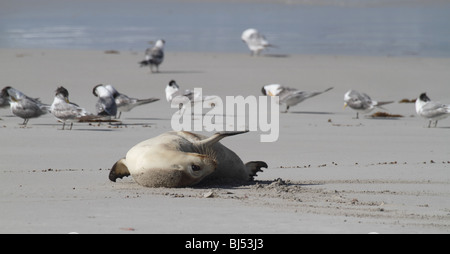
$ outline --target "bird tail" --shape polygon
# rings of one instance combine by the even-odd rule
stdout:
[[[86,116],[93,115],[91,113],[87,111],[83,108],[80,108],[79,111],[80,115],[82,116]]]
[[[333,89],[335,87],[331,87],[327,89],[322,92],[323,93],[324,93]]]
[[[142,105],[158,101],[161,99],[157,98],[150,98],[148,99],[141,99],[137,100],[137,104],[140,105]]]
[[[147,60],[142,60],[144,61],[139,62],[141,68],[142,67],[147,66],[151,63]]]
[[[319,95],[328,91],[332,90],[334,87],[331,87],[323,91],[317,92],[311,92],[309,95],[308,97],[308,95],[305,97],[309,98]]]
[[[44,114],[51,113],[51,105],[46,104],[42,104],[40,107],[40,109],[43,113]]]
[[[386,109],[381,106],[385,105],[390,104],[394,102],[395,101],[385,101],[383,102],[377,102],[375,106],[381,109],[386,110]]]
[[[446,111],[448,113],[450,113],[450,105],[445,105]]]
[[[376,106],[381,106],[393,103],[395,101],[387,101],[383,102],[377,102]]]

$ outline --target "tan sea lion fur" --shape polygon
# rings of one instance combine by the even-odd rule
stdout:
[[[110,172],[109,179],[114,182],[119,178],[131,175],[138,184],[148,187],[184,187],[196,185],[201,182],[214,181],[226,182],[231,181],[234,183],[251,181],[258,171],[262,171],[261,167],[267,168],[267,163],[260,161],[255,161],[244,164],[240,158],[232,151],[219,142],[222,138],[247,132],[249,131],[233,132],[220,132],[209,137],[184,131],[178,132],[167,132],[155,137],[142,142],[136,145],[128,151],[125,158],[115,163]]]

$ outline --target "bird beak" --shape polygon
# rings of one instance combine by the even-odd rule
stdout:
[[[344,109],[349,105],[346,103],[344,103]]]

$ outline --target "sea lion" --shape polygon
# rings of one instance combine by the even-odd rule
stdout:
[[[114,182],[119,178],[131,175],[138,184],[148,187],[184,187],[196,185],[201,182],[214,181],[240,183],[251,181],[258,171],[262,171],[262,167],[267,168],[267,163],[260,161],[254,161],[244,164],[240,158],[232,151],[219,142],[222,138],[247,132],[249,131],[225,132],[220,132],[209,137],[184,131],[177,132],[173,131],[164,133],[158,136],[139,143],[129,150],[125,157],[114,164],[109,175],[109,179]]]

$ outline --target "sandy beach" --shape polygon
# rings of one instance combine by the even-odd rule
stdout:
[[[71,100],[91,112],[95,111],[96,98],[91,89],[98,84],[112,84],[121,92],[136,98],[158,97],[162,100],[122,114],[122,125],[75,123],[72,130],[61,130],[62,125],[50,114],[30,120],[26,129],[19,125],[23,120],[12,115],[9,109],[0,109],[1,150],[0,155],[0,233],[316,233],[450,233],[450,119],[440,121],[437,128],[426,128],[428,122],[416,115],[413,103],[397,103],[403,99],[415,99],[424,91],[432,100],[450,103],[450,58],[440,58],[289,55],[269,55],[251,57],[247,54],[167,52],[165,61],[160,67],[160,73],[152,74],[148,68],[139,68],[138,63],[143,57],[141,52],[119,51],[113,54],[104,51],[28,49],[0,49],[1,88],[11,86],[32,97],[36,97],[51,105],[56,87],[63,86],[69,90]],[[289,113],[280,115],[280,135],[277,142],[261,143],[259,131],[224,139],[222,143],[238,154],[243,161],[264,160],[269,166],[253,182],[243,186],[206,186],[173,189],[163,188],[145,188],[135,183],[130,176],[114,183],[108,180],[109,168],[133,146],[139,142],[171,130],[171,118],[174,112],[165,98],[164,89],[170,80],[176,80],[182,89],[203,88],[203,94],[226,96],[260,96],[262,85],[277,83],[307,91],[323,90],[331,86],[335,89],[291,108]],[[365,115],[355,120],[355,111],[343,108],[343,95],[350,88],[369,94],[375,100],[396,102],[385,106],[387,112],[405,117],[392,119],[375,119]]]

